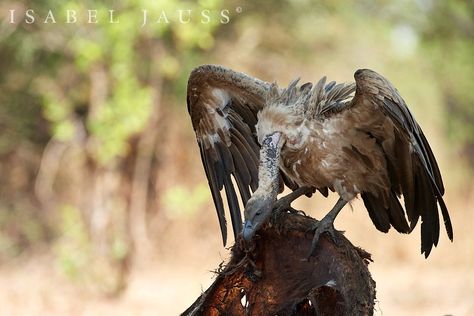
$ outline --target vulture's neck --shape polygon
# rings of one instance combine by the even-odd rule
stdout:
[[[254,195],[264,195],[275,200],[278,193],[279,185],[279,164],[282,145],[282,141],[280,141],[281,133],[277,132],[264,139],[260,152],[260,161],[258,178],[259,180],[259,186]]]

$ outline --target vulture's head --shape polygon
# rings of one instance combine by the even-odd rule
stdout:
[[[267,222],[272,212],[273,206],[277,197],[273,198],[270,194],[254,194],[249,200],[246,205],[244,213],[246,219],[244,224],[243,231],[243,237],[246,242],[249,242],[262,225]]]

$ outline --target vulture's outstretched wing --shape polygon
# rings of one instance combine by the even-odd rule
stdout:
[[[439,237],[439,226],[438,204],[441,211],[448,236],[452,241],[453,233],[450,217],[443,198],[444,188],[440,172],[437,163],[430,147],[420,127],[413,117],[403,99],[389,81],[375,72],[367,69],[355,71],[356,93],[354,98],[348,107],[354,107],[359,106],[368,107],[368,111],[382,111],[390,119],[394,126],[394,135],[389,139],[381,135],[372,135],[384,150],[386,156],[388,172],[392,187],[392,193],[390,209],[386,210],[379,199],[369,194],[361,194],[372,220],[378,229],[386,232],[391,224],[398,230],[402,232],[408,232],[404,212],[396,197],[403,194],[406,213],[410,222],[410,230],[412,230],[421,215],[421,249],[427,258],[433,245],[437,245]]]
[[[243,74],[215,65],[204,65],[194,69],[189,78],[187,92],[187,105],[200,150],[202,160],[216,209],[223,239],[225,246],[227,238],[227,232],[225,215],[221,192],[224,187],[227,199],[235,237],[242,230],[241,214],[236,192],[231,179],[232,174],[238,187],[243,204],[246,204],[252,192],[258,188],[259,145],[255,135],[255,126],[257,122],[257,113],[264,106],[270,84]],[[284,181],[291,189],[297,188],[281,172]]]

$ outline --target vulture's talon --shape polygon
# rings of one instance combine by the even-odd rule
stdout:
[[[294,209],[293,207],[289,206],[289,207],[281,209],[274,209],[274,212],[278,214],[285,213],[296,214],[300,214],[304,213],[303,211]]]
[[[305,212],[302,210],[297,210],[291,207],[288,210],[289,213],[298,215],[302,215],[306,217],[307,216]]]
[[[273,208],[273,213],[277,214],[285,212],[288,208],[292,208],[291,207],[289,204],[283,205],[283,203],[279,203],[280,200],[278,200],[275,204]]]
[[[274,212],[279,213],[284,212],[288,210],[292,210],[291,204],[292,200],[289,199],[288,196],[285,196],[276,201],[273,210]]]
[[[291,205],[292,202],[301,196],[304,195],[311,193],[315,190],[309,187],[300,187],[294,191],[283,197],[282,197],[275,202],[273,209],[276,213],[277,212],[289,211],[293,213],[298,213],[298,211],[292,208]]]
[[[314,255],[314,252],[322,234],[324,233],[328,233],[333,243],[337,245],[338,243],[336,236],[336,231],[333,225],[333,221],[329,219],[325,218],[323,218],[323,219],[314,225],[310,230],[314,230],[314,234],[310,249],[310,251],[308,255],[308,258]]]
[[[312,233],[314,236],[314,232],[315,232],[319,225],[319,221],[315,219],[314,220],[316,221],[313,225],[309,226],[310,227],[305,230],[306,235],[307,234]]]

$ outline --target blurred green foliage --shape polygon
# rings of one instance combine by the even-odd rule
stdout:
[[[80,212],[72,206],[68,205],[64,205],[60,211],[60,218],[58,227],[61,231],[59,233],[61,237],[58,243],[55,244],[55,250],[60,268],[67,276],[73,279],[78,279],[81,274],[88,270],[86,268],[91,259],[87,257],[91,255],[90,244],[86,233],[87,229],[84,222],[80,219]]]
[[[110,17],[110,7],[102,3],[67,2],[60,4],[45,2],[43,12],[54,6],[54,12],[59,12],[56,21],[67,21],[67,10],[75,10],[79,25],[60,27],[43,26],[43,29],[32,32],[28,30],[21,35],[25,41],[32,41],[36,46],[31,51],[43,51],[49,55],[61,56],[53,71],[62,73],[64,81],[59,81],[57,77],[37,77],[37,93],[42,97],[45,117],[50,123],[53,137],[63,141],[74,137],[74,113],[81,110],[92,112],[84,121],[86,130],[96,141],[91,153],[94,159],[103,164],[110,163],[116,156],[126,156],[128,139],[143,130],[153,108],[152,92],[150,88],[150,71],[154,71],[153,76],[160,76],[174,79],[185,61],[182,55],[195,48],[210,48],[213,43],[212,31],[218,26],[218,19],[210,19],[208,23],[200,23],[198,13],[205,9],[214,11],[221,5],[221,1],[202,1],[198,3],[183,1],[163,1],[155,2],[131,0],[123,0],[114,3],[114,8],[120,8]],[[190,23],[152,23],[164,12],[170,16],[165,19],[175,19],[176,12],[184,7],[191,12]],[[139,47],[139,45],[151,41],[160,41],[161,51],[156,53],[143,51],[150,47]],[[87,23],[87,19],[84,15],[91,7],[97,10],[97,23]],[[34,38],[42,34],[57,41],[53,47],[49,41],[39,41]],[[150,21],[143,27],[143,9]],[[93,80],[103,81],[94,86]],[[68,83],[72,84],[68,87],[63,86]],[[29,58],[34,58],[31,52]]]
[[[177,185],[172,187],[165,192],[163,196],[163,206],[167,211],[170,217],[191,216],[196,214],[205,204],[208,200],[208,186],[205,184],[200,184],[191,189],[189,189],[181,185]]]
[[[437,1],[432,3],[431,14],[423,29],[423,36],[429,57],[433,61],[443,94],[446,111],[446,126],[453,141],[460,145],[472,168],[474,168],[474,53],[474,1],[469,1],[457,0],[453,1]]]
[[[156,165],[153,151],[143,160],[149,150],[140,145],[141,140],[146,143],[149,134],[164,133],[152,118],[162,107],[158,100],[173,97],[168,91],[183,90],[181,80],[193,65],[195,58],[214,46],[214,33],[220,25],[218,13],[222,5],[220,0],[193,1],[173,0],[152,1],[134,0],[114,1],[112,5],[98,1],[64,1],[47,0],[40,2],[35,1],[9,2],[1,5],[2,13],[15,8],[15,24],[3,22],[1,35],[0,60],[0,139],[1,171],[13,166],[24,167],[24,162],[15,158],[15,153],[29,147],[32,151],[24,158],[33,160],[26,176],[30,181],[13,194],[16,179],[4,173],[0,195],[0,251],[3,258],[8,258],[41,241],[47,242],[50,235],[54,236],[55,251],[60,269],[73,279],[85,280],[95,273],[96,283],[101,283],[101,268],[110,265],[123,266],[124,272],[132,251],[128,217],[135,213],[132,190],[148,190],[135,180],[135,169],[147,164]],[[96,10],[97,23],[88,23],[88,9]],[[35,23],[27,23],[26,9],[34,9]],[[185,8],[185,20],[190,19],[190,23],[179,23],[177,13]],[[26,210],[20,210],[18,201],[33,200]],[[202,10],[209,10],[209,19],[201,24]],[[41,209],[47,210],[46,216],[30,216]],[[67,24],[68,15],[74,10],[74,23]],[[143,25],[145,9],[148,23]],[[166,23],[155,23],[159,17]],[[110,288],[119,288],[124,285],[116,284]],[[47,17],[50,9],[54,17]],[[131,188],[124,192],[123,186]],[[109,10],[114,10],[112,18]]]

